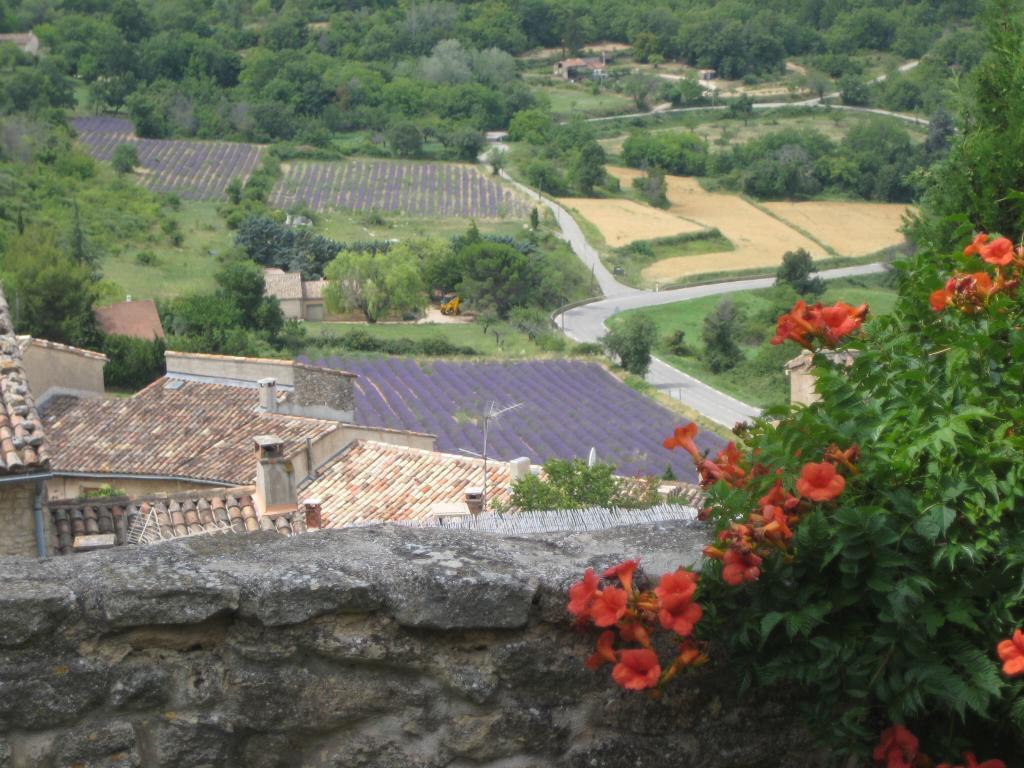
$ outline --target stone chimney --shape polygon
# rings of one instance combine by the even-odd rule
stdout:
[[[464,493],[464,501],[471,514],[475,515],[480,514],[483,510],[483,490],[479,487],[466,487]]]
[[[322,506],[320,498],[309,498],[302,501],[301,505],[305,518],[305,525],[307,530],[316,530],[321,528],[322,520]]]
[[[509,462],[510,485],[532,474],[531,473],[531,466],[529,457],[520,457]]]
[[[266,378],[262,378],[257,381],[259,392],[259,406],[262,411],[268,413],[274,413],[277,411],[276,380],[271,377]]]
[[[256,458],[258,462],[257,468],[255,500],[260,514],[272,515],[296,512],[297,498],[292,464],[284,456],[284,442],[280,437],[272,435],[263,435],[254,437]]]

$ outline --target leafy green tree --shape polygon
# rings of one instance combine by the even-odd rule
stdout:
[[[115,171],[121,174],[125,174],[132,173],[139,162],[137,147],[133,144],[120,144],[115,148],[111,158],[111,162]]]
[[[636,168],[658,167],[669,173],[680,175],[703,175],[707,169],[708,155],[707,144],[697,135],[688,131],[653,133],[646,131],[635,131],[623,143],[622,156],[627,165]]]
[[[389,128],[387,135],[388,142],[395,154],[400,157],[418,157],[422,151],[423,137],[421,131],[415,124],[407,121],[398,121]]]
[[[618,359],[621,366],[629,372],[639,376],[645,376],[651,363],[651,354],[657,339],[656,325],[647,315],[640,313],[630,313],[600,340],[607,352]]]
[[[796,251],[786,252],[783,257],[783,261],[776,274],[776,285],[785,284],[789,285],[799,294],[803,296],[818,296],[825,291],[824,281],[817,274],[810,253],[801,248]]]
[[[862,106],[867,105],[870,101],[871,91],[867,84],[857,74],[849,74],[843,76],[838,82],[841,98],[844,104],[855,106]]]
[[[743,359],[743,355],[736,341],[739,319],[739,313],[732,301],[726,298],[721,300],[716,307],[704,320],[703,334],[705,362],[713,373],[720,373],[733,368]]]
[[[501,319],[507,318],[512,307],[525,306],[534,303],[541,290],[539,274],[531,259],[519,250],[507,244],[485,240],[462,248],[457,255],[462,267],[462,279],[458,287],[458,293],[477,307],[493,307]]]
[[[551,459],[543,465],[543,477],[528,475],[513,484],[508,508],[513,511],[576,509],[593,507],[612,508],[644,508],[653,506],[661,502],[657,491],[657,479],[652,478],[638,481],[622,479],[614,475],[615,466],[599,462],[592,466],[579,459],[569,460]]]
[[[655,91],[659,83],[658,78],[644,74],[634,74],[625,78],[622,85],[624,93],[632,98],[637,109],[642,110],[646,108],[648,100]]]
[[[77,260],[59,246],[52,228],[36,224],[27,224],[24,232],[11,238],[0,262],[0,276],[17,331],[48,340],[89,348],[97,343],[98,335],[92,309],[96,287],[95,275],[90,265]]]
[[[374,323],[386,314],[403,314],[420,310],[427,304],[427,289],[423,280],[419,258],[407,243],[401,243],[384,252],[342,250],[325,269],[325,277],[329,282],[323,293],[327,309],[332,312],[357,310],[362,313],[368,323]]]
[[[238,310],[240,324],[247,329],[263,331],[275,336],[281,329],[284,321],[277,299],[266,295],[263,269],[255,262],[243,259],[227,263],[215,274],[215,280],[218,286],[218,293],[232,302]]]
[[[745,93],[743,93],[729,104],[728,113],[731,118],[744,120],[744,125],[753,116],[754,108],[752,99]]]
[[[649,167],[644,175],[633,180],[633,187],[638,190],[646,202],[654,207],[669,208],[669,201],[667,197],[667,185],[664,171],[657,167]]]
[[[604,150],[596,141],[590,141],[572,154],[569,165],[568,174],[570,183],[584,196],[590,196],[596,186],[602,183],[605,177],[605,169],[604,165],[606,158]]]
[[[102,350],[108,359],[103,371],[105,388],[111,389],[135,391],[149,384],[165,373],[165,343],[163,339],[148,340],[120,335],[106,335],[102,341]]]

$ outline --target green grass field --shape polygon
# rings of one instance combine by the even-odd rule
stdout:
[[[642,270],[655,262],[669,258],[707,254],[733,250],[733,244],[719,233],[705,235],[644,241],[613,250],[604,257],[604,262],[610,269],[621,268],[623,273],[617,276],[620,281],[630,286],[649,289],[656,286],[642,276]],[[644,249],[649,246],[649,251]]]
[[[654,354],[666,362],[712,386],[745,402],[761,407],[788,402],[788,380],[782,368],[785,362],[798,354],[799,349],[791,343],[772,348],[767,342],[775,328],[765,316],[762,337],[754,343],[739,343],[746,359],[736,369],[718,374],[711,373],[700,357],[703,349],[702,336],[704,318],[726,297],[739,307],[746,318],[755,318],[770,313],[779,300],[779,293],[769,289],[695,299],[638,311],[653,319],[659,334]],[[884,315],[891,311],[896,299],[896,290],[883,284],[884,275],[829,281],[827,290],[820,300],[827,305],[840,300],[852,304],[868,303],[872,316]],[[677,330],[684,330],[686,341],[694,352],[692,356],[681,357],[671,354],[666,345],[666,336]],[[619,324],[628,312],[611,319],[611,325]]]
[[[102,261],[104,277],[135,298],[164,298],[214,290],[214,275],[221,265],[218,257],[233,247],[234,235],[217,212],[217,202],[182,201],[180,208],[167,216],[177,222],[184,239],[180,246],[174,246],[168,236],[158,231],[136,238],[118,252],[106,254]],[[341,242],[364,241],[374,239],[404,239],[426,235],[447,238],[465,231],[471,220],[463,218],[412,218],[401,216],[386,216],[384,225],[367,224],[366,215],[352,212],[333,212],[320,217],[316,232]],[[524,222],[510,220],[504,221],[479,220],[476,225],[484,234],[521,235],[524,231]],[[145,250],[156,255],[156,264],[145,265],[138,262],[137,255]]]
[[[639,121],[643,127],[653,132],[688,130],[696,133],[708,141],[713,150],[720,150],[731,145],[740,144],[781,129],[814,129],[839,142],[853,127],[870,121],[888,119],[872,115],[841,111],[793,107],[756,112],[748,121],[729,118],[726,112],[713,110],[648,118]],[[605,149],[612,163],[620,161],[621,146],[631,130],[639,127],[627,121],[613,121],[600,126],[600,143]],[[910,133],[914,142],[923,142],[927,134],[925,129],[906,123],[901,123]]]
[[[470,225],[471,220],[467,218],[442,218],[412,217],[394,214],[382,214],[383,224],[376,223],[365,213],[345,211],[338,211],[320,215],[317,233],[341,242],[349,242],[379,239],[407,239],[411,237],[432,236],[446,238],[465,232]],[[515,219],[501,220],[477,219],[476,224],[481,233],[508,236],[522,236],[526,231],[526,222]]]
[[[626,114],[637,111],[634,103],[631,98],[602,88],[596,95],[592,92],[590,83],[570,84],[554,83],[548,77],[541,82],[534,82],[533,93],[542,94],[549,100],[553,116],[559,119],[568,118],[575,114],[579,114],[585,117],[596,117],[619,114]]]
[[[398,339],[407,338],[416,341],[440,337],[453,344],[474,348],[480,356],[505,358],[537,357],[544,354],[526,335],[503,322],[493,326],[485,333],[482,325],[475,322],[465,323],[377,323],[373,324],[359,323],[309,322],[305,326],[309,335],[314,337],[327,336],[340,336],[357,331],[382,339]],[[323,355],[323,350],[312,348],[306,353],[312,356],[318,352]]]

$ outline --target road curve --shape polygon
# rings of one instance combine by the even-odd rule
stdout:
[[[643,308],[708,296],[769,287],[774,284],[774,277],[736,280],[655,292],[633,288],[618,281],[602,262],[598,253],[588,242],[575,219],[557,202],[518,182],[501,169],[500,176],[531,198],[551,211],[561,229],[563,237],[580,260],[591,270],[604,298],[569,309],[555,316],[554,320],[567,336],[578,342],[597,342],[607,331],[606,322],[610,317],[622,311]],[[714,422],[730,428],[738,422],[750,420],[760,415],[760,409],[740,401],[680,371],[655,357],[646,376],[648,383]],[[886,267],[880,263],[821,271],[821,278],[830,279],[883,272]]]
[[[556,317],[555,321],[567,336],[579,342],[596,342],[607,330],[606,322],[612,316],[623,311],[650,307],[703,297],[770,287],[774,284],[774,277],[737,280],[687,287],[659,292],[639,291],[635,289],[569,309]],[[672,367],[658,358],[654,358],[646,380],[652,385],[716,423],[729,427],[760,415],[760,409],[740,401]],[[824,279],[831,279],[884,272],[886,266],[880,263],[869,264],[823,271],[818,274]]]

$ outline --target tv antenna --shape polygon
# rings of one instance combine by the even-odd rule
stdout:
[[[483,479],[481,497],[481,511],[486,511],[487,507],[488,459],[488,436],[491,423],[497,422],[501,416],[522,406],[523,402],[516,403],[499,409],[494,401],[491,401],[483,415],[483,450],[482,454],[466,449],[458,449],[463,453],[483,459]]]

